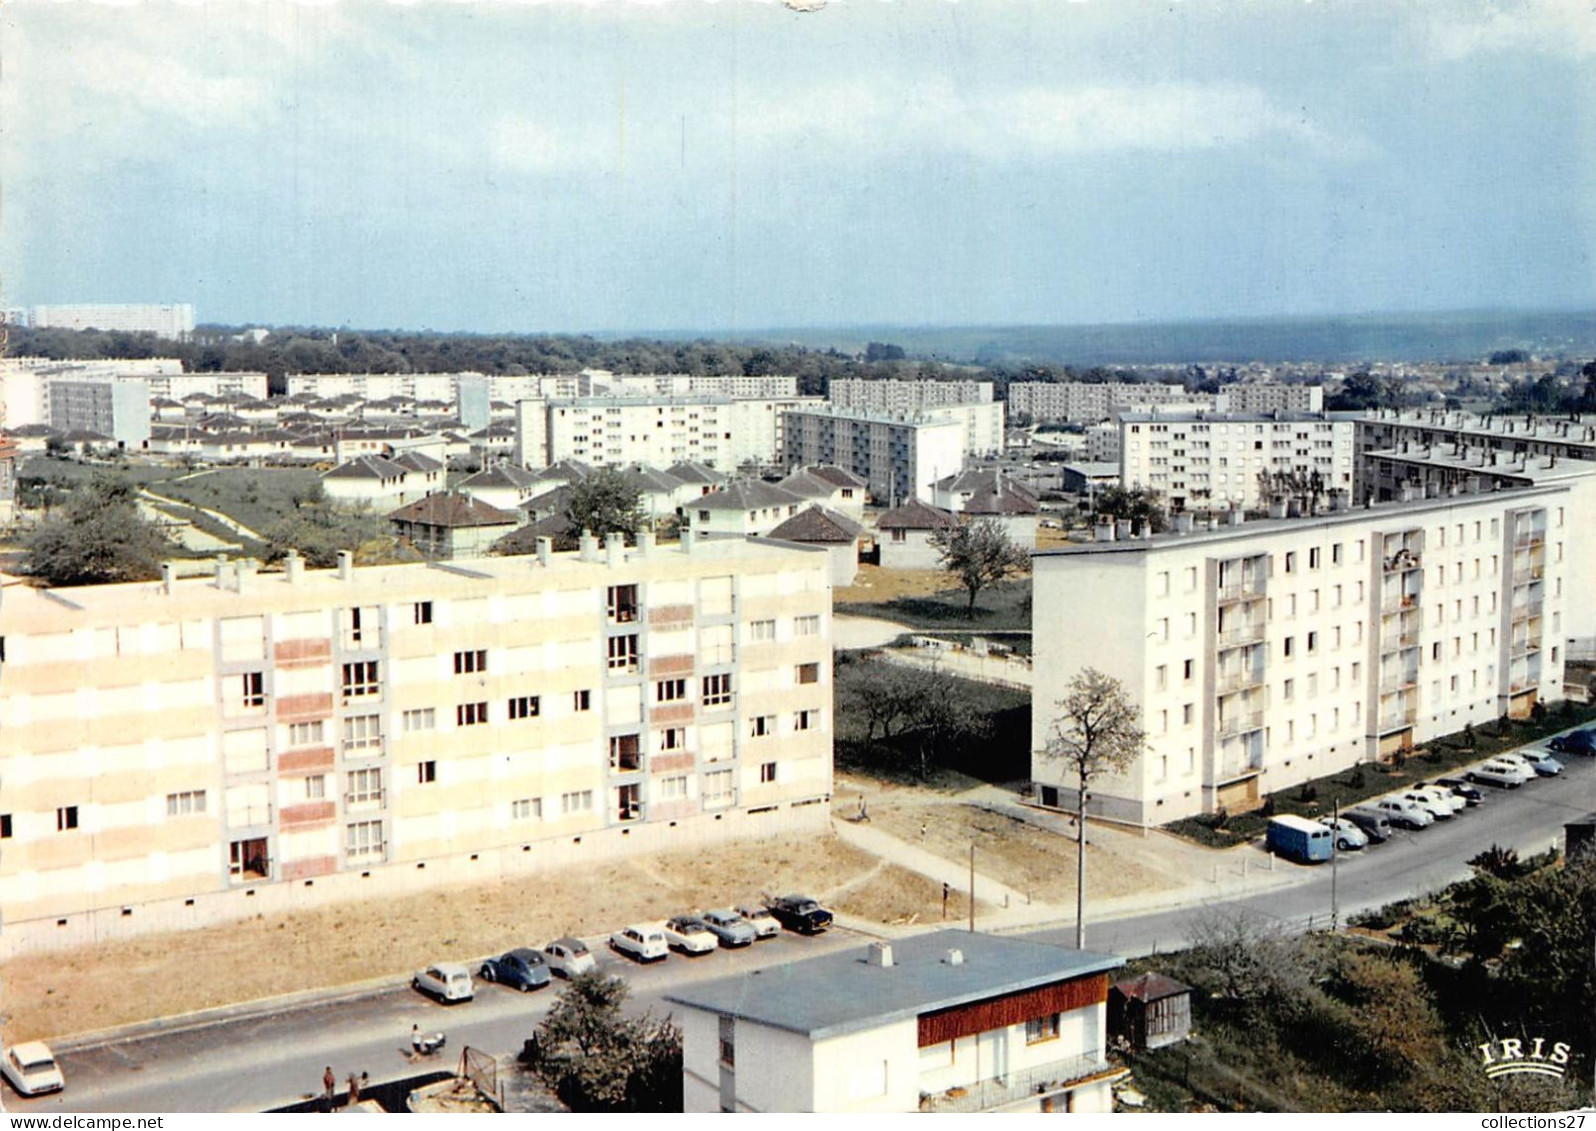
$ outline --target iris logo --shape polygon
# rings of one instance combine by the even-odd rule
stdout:
[[[1570,1056],[1570,1046],[1562,1042],[1552,1043],[1548,1051],[1546,1038],[1537,1037],[1529,1041],[1511,1038],[1485,1043],[1478,1046],[1486,1076],[1493,1079],[1512,1074],[1535,1074],[1563,1078]]]

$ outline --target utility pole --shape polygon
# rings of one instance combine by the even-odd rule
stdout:
[[[1338,889],[1337,885],[1339,852],[1338,853],[1339,827],[1339,805],[1338,800],[1333,801],[1332,815],[1331,860],[1332,865],[1331,878],[1331,929],[1334,934],[1338,929]]]
[[[968,895],[969,905],[969,929],[973,934],[975,930],[975,846],[972,840],[969,852],[969,891]]]

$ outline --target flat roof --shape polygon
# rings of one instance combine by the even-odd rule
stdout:
[[[920,1015],[1122,967],[1122,958],[1097,952],[1073,950],[1026,940],[958,930],[944,930],[891,940],[893,966],[871,965],[864,942],[844,951],[686,986],[665,997],[670,1002],[798,1033],[815,1041],[871,1028]],[[954,966],[945,960],[949,950],[962,952],[963,962]]]
[[[1420,466],[1465,472],[1487,478],[1519,479],[1539,483],[1579,478],[1596,474],[1596,460],[1529,454],[1522,464],[1509,461],[1495,464],[1480,461],[1502,453],[1476,447],[1464,455],[1432,448],[1415,450],[1381,449],[1364,452],[1364,459],[1378,459]]]

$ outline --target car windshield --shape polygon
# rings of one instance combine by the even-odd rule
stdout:
[[[49,1056],[37,1059],[29,1059],[21,1062],[21,1066],[24,1072],[30,1073],[39,1073],[53,1071],[56,1067],[55,1062]]]

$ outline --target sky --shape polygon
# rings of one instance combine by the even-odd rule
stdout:
[[[0,13],[0,303],[193,302],[200,322],[494,332],[751,331],[772,326],[1062,324],[1476,309],[1596,307],[1596,9],[1589,0],[1335,0],[1091,0],[836,0],[808,13],[768,0],[609,2],[99,3],[10,0]]]

